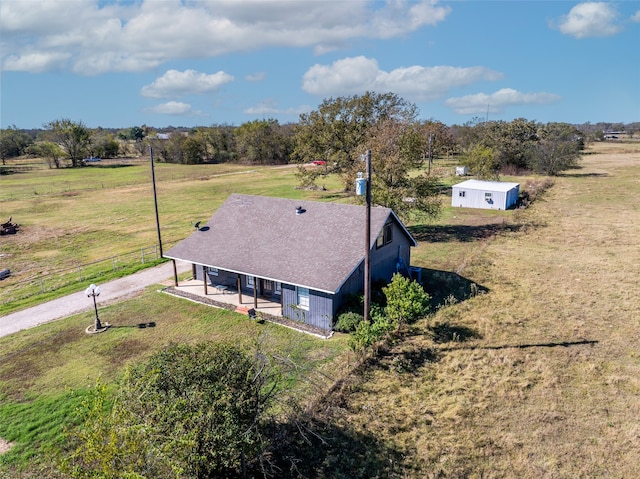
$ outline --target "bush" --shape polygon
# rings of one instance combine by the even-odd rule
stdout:
[[[345,333],[350,333],[355,331],[358,324],[365,318],[360,314],[352,311],[340,314],[336,323],[334,326],[334,330]]]
[[[401,324],[413,321],[423,316],[429,311],[430,301],[431,299],[429,295],[418,282],[409,280],[408,278],[396,273],[387,287],[382,289],[387,299],[387,305],[385,309],[385,313],[391,320],[396,321]]]
[[[191,477],[239,477],[247,461],[257,461],[263,437],[259,429],[261,415],[271,400],[274,384],[267,358],[263,355],[255,358],[236,347],[214,343],[205,343],[198,345],[172,345],[157,353],[146,362],[129,368],[112,402],[104,388],[98,388],[80,412],[83,420],[79,427],[70,431],[70,437],[77,447],[63,465],[73,477],[130,478]]]
[[[372,322],[361,321],[357,326],[355,331],[349,341],[349,345],[352,350],[356,352],[363,353],[375,346],[378,343],[390,332],[397,328],[397,323],[386,316],[382,314],[372,314]]]

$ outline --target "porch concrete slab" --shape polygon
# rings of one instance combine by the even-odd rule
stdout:
[[[208,284],[207,289],[207,294],[205,294],[204,285],[204,281],[192,279],[183,281],[177,286],[173,286],[173,289],[184,292],[195,298],[202,298],[219,303],[236,307],[231,309],[241,308],[242,311],[254,308],[258,311],[274,316],[282,316],[282,310],[280,302],[274,302],[258,296],[256,309],[253,296],[248,294],[242,294],[242,302],[239,301],[239,293],[234,289],[218,290],[215,285]]]

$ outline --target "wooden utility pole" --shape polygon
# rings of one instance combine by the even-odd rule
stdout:
[[[157,193],[156,188],[155,173],[153,155],[152,147],[149,145],[150,160],[152,177],[153,191],[155,211],[155,215],[159,247],[160,257],[163,258],[163,251],[160,226],[158,210]]]
[[[366,213],[365,226],[366,230],[365,235],[365,244],[364,285],[364,320],[368,322],[370,321],[371,287],[371,261],[370,257],[371,243],[371,173],[371,151],[367,150],[365,155],[366,167]]]

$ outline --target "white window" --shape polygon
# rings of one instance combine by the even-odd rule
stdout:
[[[207,267],[207,273],[210,275],[214,276],[218,276],[219,275],[219,271],[218,268],[211,267]]]
[[[254,289],[254,277],[252,276],[246,276],[246,284],[247,288],[252,289]]]
[[[274,294],[279,295],[281,294],[281,284],[280,282],[276,282],[275,285],[275,289]]]
[[[302,309],[308,310],[309,308],[309,288],[297,287],[297,306]]]

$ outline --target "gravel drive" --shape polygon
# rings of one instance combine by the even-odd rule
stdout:
[[[20,311],[0,317],[0,338],[21,330],[31,328],[52,321],[68,317],[72,315],[94,309],[92,300],[85,295],[83,287],[81,291]],[[144,290],[147,286],[169,280],[172,285],[173,271],[172,262],[170,261],[156,267],[147,269],[126,277],[120,278],[100,285],[101,293],[98,299],[98,305],[108,304],[134,296]],[[176,262],[178,273],[189,271],[191,267],[190,263]]]

